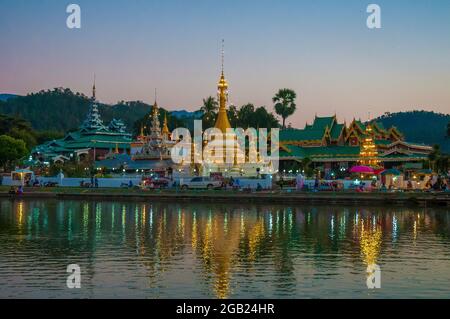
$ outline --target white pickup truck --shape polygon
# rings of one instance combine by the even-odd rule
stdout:
[[[191,189],[206,189],[210,190],[220,188],[222,187],[222,181],[218,180],[211,179],[210,177],[197,177],[193,178],[189,181],[185,181],[181,184],[181,188],[184,190]]]

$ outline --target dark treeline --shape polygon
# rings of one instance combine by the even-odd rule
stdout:
[[[48,130],[61,132],[65,132],[77,129],[85,118],[91,102],[90,98],[81,93],[74,93],[70,89],[58,88],[51,90],[41,91],[37,93],[32,93],[26,96],[20,96],[3,101],[0,101],[0,113],[23,118],[31,123],[32,127],[37,130],[42,131]],[[122,102],[113,105],[109,105],[98,103],[102,117],[106,124],[114,118],[121,118],[130,129],[136,121],[149,111],[150,106],[140,101],[130,102]]]
[[[38,131],[53,131],[63,133],[77,129],[85,118],[91,101],[89,97],[81,93],[75,93],[67,88],[56,88],[52,90],[43,90],[39,92],[13,98],[0,102],[0,113],[15,117],[19,117],[29,121],[34,129]],[[114,118],[122,119],[130,130],[136,135],[140,132],[141,125],[149,127],[149,116],[151,112],[151,106],[141,101],[133,101],[129,102],[121,101],[113,105],[98,103],[102,118],[106,124]],[[277,117],[264,106],[257,107],[250,103],[240,107],[229,106],[228,113],[232,126],[246,128],[250,127],[259,128],[266,128],[281,127]],[[294,102],[296,95],[291,89],[281,89],[274,97],[274,105],[277,115],[284,121],[295,112],[296,106]],[[199,109],[203,112],[203,128],[213,127],[218,109],[218,104],[215,98],[208,97]],[[170,129],[180,126],[191,128],[193,119],[188,117],[180,119],[167,112]],[[166,111],[160,113],[161,122]]]
[[[387,113],[375,120],[377,120],[382,122],[385,127],[395,126],[404,134],[407,141],[429,145],[439,145],[442,152],[446,153],[450,153],[450,131],[450,115],[426,111],[407,111],[409,112]]]

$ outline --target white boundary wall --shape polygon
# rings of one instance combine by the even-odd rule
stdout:
[[[98,183],[100,188],[116,188],[121,187],[122,183],[129,185],[130,179],[135,187],[137,185],[141,182],[141,177],[131,176],[133,177],[109,178],[98,178]],[[50,182],[58,183],[58,186],[65,187],[80,187],[80,183],[83,181],[86,183],[91,183],[91,178],[69,178],[47,177],[37,177],[38,181],[43,184]],[[3,185],[10,186],[14,185],[10,177],[3,177]]]

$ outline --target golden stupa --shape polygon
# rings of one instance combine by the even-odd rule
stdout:
[[[226,107],[228,99],[228,84],[226,80],[224,75],[223,66],[222,67],[222,71],[220,79],[218,85],[219,109],[218,116],[215,124],[215,128],[221,129],[222,133],[227,133],[227,129],[231,129],[231,125],[228,118]]]
[[[222,133],[221,142],[215,138],[218,137],[213,132],[211,136],[206,136],[207,141],[204,145],[205,147],[203,155],[203,164],[201,168],[202,174],[207,175],[214,173],[221,173],[227,176],[258,176],[260,172],[269,172],[271,165],[259,161],[254,163],[252,162],[246,162],[248,152],[232,127],[227,114],[228,94],[229,85],[225,77],[224,66],[224,51],[222,47],[222,64],[221,73],[217,88],[218,92],[219,110],[214,128]]]

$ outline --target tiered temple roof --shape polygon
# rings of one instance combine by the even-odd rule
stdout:
[[[131,134],[127,133],[125,124],[120,120],[114,119],[106,126],[101,118],[95,98],[95,86],[94,84],[92,101],[86,118],[80,126],[78,130],[67,134],[64,138],[47,142],[38,146],[33,149],[32,154],[37,158],[44,161],[51,161],[62,156],[67,159],[74,155],[87,154],[92,150],[107,151],[112,152],[113,149],[119,148],[125,152],[129,150],[131,141]],[[97,155],[102,153],[100,151]]]
[[[360,153],[361,143],[366,136],[367,123],[357,120],[353,120],[348,126],[344,123],[338,123],[336,116],[326,117],[318,117],[316,116],[312,124],[306,124],[304,129],[288,129],[280,131],[280,159],[285,160],[289,159],[300,160],[305,158],[309,158],[316,162],[324,162],[357,161]],[[379,153],[380,159],[386,161],[392,161],[400,159],[409,160],[423,160],[432,149],[428,146],[415,144],[406,142],[402,134],[394,127],[386,129],[381,122],[370,122],[373,131],[374,141]]]

